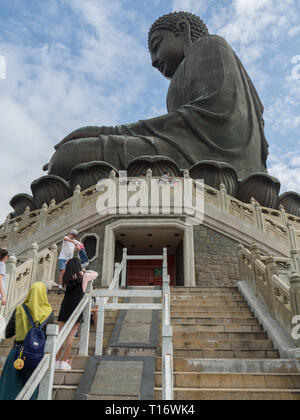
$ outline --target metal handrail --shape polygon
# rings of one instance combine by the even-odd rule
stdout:
[[[38,386],[40,385],[40,389],[38,397],[39,400],[51,400],[54,374],[54,367],[56,355],[75,325],[79,317],[83,312],[84,318],[82,330],[84,332],[81,337],[79,354],[83,355],[87,355],[88,351],[89,332],[89,328],[91,300],[91,283],[89,283],[85,295],[80,302],[63,328],[58,335],[58,325],[49,325],[47,328],[47,340],[45,350],[45,356],[34,371],[25,385],[15,400],[29,400],[32,396]]]
[[[92,290],[92,286],[89,282],[85,295],[62,330],[58,333],[58,325],[49,325],[47,329],[47,339],[44,358],[37,367],[16,399],[19,400],[29,400],[32,396],[36,388],[40,385],[38,400],[51,400],[54,374],[54,367],[56,355],[74,326],[81,313],[83,313],[83,324],[81,330],[80,347],[79,354],[84,355],[88,355],[88,349],[90,326],[91,304],[92,297],[96,297],[99,305],[97,329],[96,334],[96,355],[102,356],[104,329],[104,324],[105,310],[133,309],[138,310],[162,310],[163,317],[162,334],[162,357],[163,369],[162,398],[165,400],[173,400],[173,331],[171,325],[170,298],[170,279],[167,268],[167,249],[164,249],[163,256],[158,256],[163,262],[163,292],[157,290],[149,291],[137,291],[119,290],[119,284],[120,274],[122,277],[122,286],[126,286],[126,281],[127,259],[133,260],[133,256],[128,257],[126,248],[123,253],[123,259],[120,265],[116,267],[115,274],[108,290]],[[162,297],[162,304],[119,304],[117,300],[121,297],[151,297],[155,298]],[[114,300],[112,304],[107,303],[111,297]]]

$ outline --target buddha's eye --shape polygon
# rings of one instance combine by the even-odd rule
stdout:
[[[156,54],[158,51],[160,45],[163,39],[161,36],[158,40],[157,38],[157,41],[154,42],[152,46],[152,51]]]

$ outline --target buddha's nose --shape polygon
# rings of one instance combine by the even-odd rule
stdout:
[[[152,59],[152,66],[156,68],[158,68],[159,60],[157,57],[156,59]]]

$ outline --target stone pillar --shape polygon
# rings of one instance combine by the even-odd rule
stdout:
[[[276,266],[275,259],[273,256],[268,256],[268,257],[265,262],[267,273],[267,279],[269,295],[269,299],[271,314],[272,315],[274,319],[276,319],[275,306],[275,299],[272,280],[272,276],[276,274],[277,275],[278,275],[278,271]]]
[[[291,252],[291,256],[293,261],[294,269],[296,272],[300,274],[300,258],[299,253],[297,249],[292,249]]]
[[[300,274],[296,273],[294,273],[289,277],[290,285],[290,297],[291,313],[292,321],[294,317],[298,317],[299,320],[300,312]],[[300,339],[298,339],[297,341],[296,339],[296,343],[300,348]]]
[[[46,224],[47,215],[48,211],[48,205],[45,203],[44,203],[40,211],[39,218],[38,232],[43,232],[41,231],[45,230]]]
[[[81,189],[80,185],[77,185],[74,191],[73,195],[72,204],[72,208],[71,210],[72,214],[76,213],[78,209],[79,200],[81,191]]]
[[[56,244],[54,244],[50,246],[49,249],[51,251],[53,260],[52,266],[51,279],[52,284],[56,283],[55,282],[56,276],[56,271],[58,256],[58,248]]]
[[[229,212],[229,208],[228,197],[225,185],[223,184],[221,184],[220,187],[220,197],[221,207],[223,211],[227,213]]]
[[[287,226],[288,222],[287,214],[283,205],[280,205],[280,210],[281,214],[282,222],[284,226]]]
[[[6,292],[6,306],[0,309],[4,312],[4,316],[9,313],[10,307],[9,308],[10,303],[11,289],[12,289],[14,282],[16,269],[17,259],[14,255],[11,255],[8,260],[6,266],[6,282],[5,286]]]
[[[244,245],[240,244],[239,243],[238,250],[238,259],[239,271],[239,275],[240,281],[245,281],[244,274],[243,264],[242,262],[243,254],[245,250],[245,249]]]
[[[4,221],[4,225],[3,227],[4,233],[8,233],[9,231],[9,225],[11,220],[11,216],[9,214],[6,218],[5,223]]]
[[[250,247],[251,257],[252,276],[252,283],[254,292],[257,297],[258,295],[257,287],[256,276],[255,262],[258,258],[260,261],[261,256],[260,249],[257,243],[252,243]]]
[[[152,170],[149,168],[146,173],[146,181],[148,189],[148,213],[150,216],[152,209]]]
[[[33,262],[32,269],[30,285],[31,285],[38,280],[38,281],[42,281],[42,279],[37,279],[38,258],[38,253],[39,247],[37,243],[32,243],[27,254],[28,256],[28,258],[32,258]]]
[[[256,201],[255,200],[254,207],[254,212],[256,224],[259,229],[263,231],[265,230],[264,227],[264,221],[262,213],[262,210],[260,204]]]
[[[14,222],[12,229],[9,234],[8,243],[8,249],[12,249],[15,241],[16,233],[18,229],[18,223],[16,222]]]
[[[297,239],[295,231],[293,225],[290,223],[288,223],[287,226],[289,239],[290,241],[291,249],[298,249]]]
[[[28,223],[29,219],[30,212],[30,208],[31,207],[27,206],[23,214],[22,220],[22,224],[25,225]]]

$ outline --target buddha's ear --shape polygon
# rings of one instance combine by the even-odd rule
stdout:
[[[182,18],[177,22],[176,27],[176,28],[179,34],[183,37],[184,43],[185,54],[186,56],[189,50],[192,45],[191,28],[191,26],[187,18]]]

